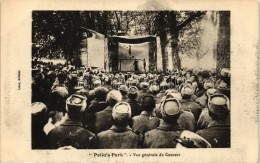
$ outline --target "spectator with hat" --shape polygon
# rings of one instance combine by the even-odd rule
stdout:
[[[206,107],[207,103],[207,98],[208,98],[207,94],[207,90],[215,88],[214,87],[214,83],[210,81],[206,81],[204,84],[204,91],[205,91],[202,96],[196,99],[195,102],[199,104],[202,108]]]
[[[95,113],[103,110],[107,107],[106,98],[107,95],[109,91],[106,87],[101,86],[94,88],[95,99],[91,101],[88,111],[92,113],[92,114],[96,114]]]
[[[146,95],[142,97],[141,102],[141,107],[143,111],[142,110],[141,114],[132,118],[133,123],[132,128],[135,133],[142,134],[142,135],[146,132],[151,130],[154,129],[159,126],[160,120],[160,119],[154,116],[153,115],[153,110],[155,107],[155,100],[153,96],[151,95]]]
[[[40,102],[33,102],[31,106],[32,112],[31,116],[32,120],[31,133],[32,131],[32,149],[46,149],[47,147],[47,138],[43,130],[43,128],[48,121],[48,111],[47,107],[44,103]]]
[[[74,94],[69,97],[66,101],[66,110],[67,112],[65,122],[59,125],[61,126],[56,127],[50,131],[49,130],[48,137],[50,148],[55,149],[66,146],[71,146],[78,149],[81,149],[96,148],[96,136],[91,132],[85,129],[80,121],[87,104],[84,96]]]
[[[217,90],[213,88],[209,89],[208,88],[206,95],[206,102],[205,100],[206,105],[202,110],[202,111],[197,122],[197,129],[203,129],[207,128],[208,125],[211,120],[212,120],[208,113],[208,101],[209,97],[215,94]]]
[[[120,85],[119,89],[118,89],[120,92],[122,96],[122,102],[127,102],[128,98],[128,92],[129,90],[127,86],[125,85]]]
[[[229,113],[229,100],[225,95],[217,93],[211,96],[210,96],[208,105],[209,115],[210,116],[212,120],[209,124],[206,129],[201,130],[197,131],[197,133],[207,140],[212,146],[214,148],[226,148],[230,147],[230,126],[228,121],[227,120]]]
[[[142,97],[143,96],[148,93],[149,93],[149,83],[147,82],[142,82],[140,83],[140,87],[141,91],[140,89],[137,96],[137,99],[136,100],[140,102],[140,101]]]
[[[176,137],[179,137],[182,132],[183,132],[183,128],[177,123],[177,121],[181,113],[181,108],[180,104],[177,99],[172,98],[168,98],[170,99],[167,99],[162,102],[161,111],[163,121],[160,124],[157,128],[152,130],[145,133],[144,140],[144,145],[143,143],[144,148],[175,148],[177,143],[177,142],[172,140]]]
[[[103,149],[124,149],[137,148],[138,146],[139,139],[138,135],[134,133],[130,127],[128,126],[129,122],[131,119],[131,109],[129,104],[124,102],[119,102],[113,107],[112,112],[112,120],[113,124],[111,128],[105,131],[101,132],[97,135],[98,137],[98,148]]]
[[[132,117],[135,116],[139,115],[141,112],[142,111],[139,103],[136,99],[137,97],[138,92],[138,88],[134,86],[131,86],[129,89],[128,98],[127,103],[130,105],[131,109]]]
[[[194,91],[191,86],[187,85],[185,86],[181,89],[182,100],[180,101],[182,109],[182,110],[187,111],[191,111],[193,114],[195,118],[196,123],[198,119],[201,112],[201,110],[202,110],[200,105],[196,103],[191,100],[191,96],[193,95]]]
[[[102,131],[108,130],[112,125],[112,110],[115,105],[122,100],[122,96],[120,92],[116,90],[113,90],[108,93],[106,98],[107,108],[99,112],[95,113],[95,132],[96,134]]]

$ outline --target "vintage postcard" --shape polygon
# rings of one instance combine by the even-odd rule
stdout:
[[[135,0],[131,1],[109,0],[105,1],[97,0],[60,1],[40,0],[2,0],[1,5],[1,112],[0,161],[88,162],[258,162],[258,85],[259,21],[258,0],[205,1],[151,0]]]

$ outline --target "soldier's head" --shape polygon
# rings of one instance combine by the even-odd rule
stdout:
[[[66,101],[66,110],[70,119],[77,120],[79,120],[81,117],[87,106],[86,97],[84,96],[79,95],[75,94],[71,95]]]
[[[160,84],[160,90],[162,91],[166,91],[169,87],[169,85],[166,81],[162,81]]]
[[[147,95],[144,95],[141,99],[141,106],[142,110],[150,112],[153,111],[154,107],[155,109],[155,100],[153,96],[151,95],[145,94]]]
[[[181,94],[183,99],[188,99],[192,97],[190,96],[192,96],[194,92],[193,88],[189,85],[185,85],[181,90]]]
[[[229,112],[229,101],[228,97],[222,94],[219,94],[217,93],[209,97],[208,106],[209,111],[209,115],[213,120],[220,121],[225,121],[227,119]]]
[[[180,93],[176,91],[175,92],[171,92],[166,95],[166,99],[170,98],[174,98],[179,101],[182,100],[182,97]]]
[[[59,111],[65,112],[65,106],[66,100],[69,94],[69,93],[66,87],[62,86],[58,86],[54,88],[51,92],[51,102],[54,108],[55,108]]]
[[[162,102],[161,107],[161,114],[164,121],[168,123],[175,124],[177,123],[177,118],[178,120],[180,113],[181,115],[181,108],[180,104],[178,100],[173,98],[169,98],[167,99],[166,99]]]
[[[58,71],[57,78],[60,84],[64,84],[67,77],[66,73],[64,71],[60,71],[59,73]]]
[[[101,86],[101,80],[99,79],[95,79],[97,80],[94,80],[93,84],[94,88]]]
[[[149,89],[152,94],[155,95],[158,93],[159,93],[160,89],[159,85],[155,84],[152,84]]]
[[[100,101],[105,101],[106,99],[106,97],[109,91],[107,88],[101,86],[99,87],[98,87],[94,89],[95,93],[96,99]]]
[[[217,92],[225,95],[229,98],[230,98],[230,89],[227,84],[228,83],[222,82],[218,85],[217,90]]]
[[[204,90],[208,90],[209,89],[214,88],[214,83],[210,81],[205,81],[204,86]]]
[[[123,96],[127,95],[129,90],[127,86],[125,85],[120,85],[120,87],[118,89],[122,95]]]
[[[44,103],[40,102],[35,102],[31,104],[32,114],[32,125],[38,128],[39,130],[42,127],[47,123],[48,119],[48,113],[47,115],[48,110],[46,105]]]
[[[141,90],[145,90],[145,91],[149,89],[149,83],[147,82],[143,82],[139,84],[141,85],[140,86]]]
[[[129,89],[128,97],[133,100],[137,98],[138,90],[138,88],[134,86],[131,86]]]
[[[120,92],[116,90],[111,90],[107,95],[106,101],[108,106],[109,106],[113,107],[116,103],[121,102],[122,98],[122,96]]]
[[[113,108],[112,113],[112,117],[114,124],[114,125],[119,126],[126,126],[128,125],[131,118],[131,108],[129,104],[125,102],[120,102],[116,104]]]

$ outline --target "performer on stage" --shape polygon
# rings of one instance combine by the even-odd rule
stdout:
[[[147,60],[143,59],[143,64],[144,70],[146,73],[146,61]]]
[[[138,64],[138,60],[136,58],[133,64],[134,68],[136,72],[139,71]]]

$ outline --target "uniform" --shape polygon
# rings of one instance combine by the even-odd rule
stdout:
[[[64,123],[50,131],[47,137],[49,142],[49,147],[52,149],[56,149],[60,147],[67,146],[71,146],[78,149],[88,149],[88,148],[92,149],[97,147],[96,136],[91,132],[83,128],[82,124],[81,123],[74,120],[68,119],[64,122]]]
[[[208,126],[207,129],[197,131],[197,135],[198,134],[204,138],[211,144],[213,148],[229,148],[230,146],[230,126],[227,122],[223,122],[211,121]]]
[[[228,119],[229,111],[229,100],[226,95],[220,94],[215,94],[209,97],[209,102],[208,107],[209,115],[212,119],[212,120],[209,124],[206,129],[200,130],[197,133],[207,140],[212,146],[214,148],[226,148],[230,147],[230,127]]]
[[[191,111],[193,114],[195,118],[196,123],[201,113],[201,109],[202,110],[200,105],[194,102],[190,99],[183,99],[182,98],[181,103],[182,110],[187,111]]]
[[[133,99],[129,99],[125,102],[129,103],[130,107],[131,107],[132,117],[135,116],[140,115],[141,111],[142,111],[141,108],[141,107],[138,101]]]
[[[159,126],[160,120],[159,118],[153,116],[147,112],[146,111],[142,111],[140,115],[138,116],[133,117],[132,122],[133,120],[133,123],[132,128],[135,133],[137,133],[144,134],[144,133],[153,129],[154,129]]]
[[[113,107],[109,106],[107,108],[102,111],[95,113],[95,133],[98,133],[102,131],[108,130],[112,125],[112,118],[111,120],[112,114],[112,108]]]
[[[125,128],[121,128],[116,126],[112,126],[110,129],[102,132],[97,135],[98,139],[98,148],[101,149],[124,149],[137,148],[138,146],[138,135],[135,134],[129,127]]]
[[[106,149],[110,149],[121,148],[125,149],[130,148],[137,148],[138,146],[138,135],[132,132],[131,128],[128,126],[128,122],[131,118],[131,109],[129,104],[124,102],[119,102],[114,106],[112,110],[113,126],[108,130],[102,132],[98,134],[98,139],[99,143],[98,147],[101,149],[105,148]]]
[[[196,123],[194,115],[193,116],[192,112],[188,111],[182,111],[182,112],[177,121],[178,123],[183,129],[188,130],[193,132],[196,131]]]
[[[177,143],[174,140],[173,142],[173,138],[178,137],[179,137],[183,130],[179,125],[175,125],[167,124],[164,122],[162,122],[156,129],[146,132],[145,134],[143,146],[145,148],[175,148]]]

